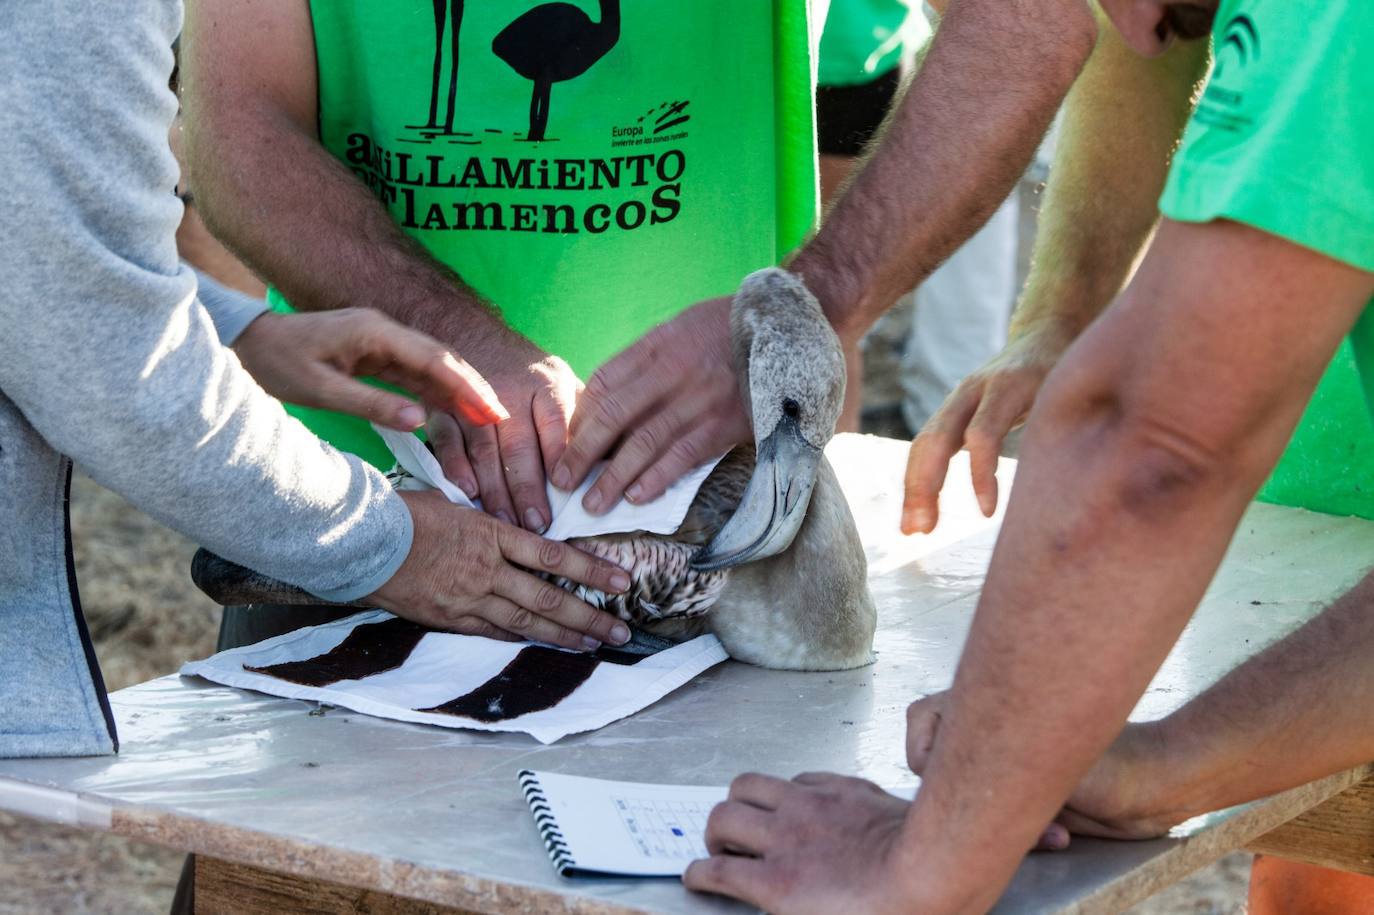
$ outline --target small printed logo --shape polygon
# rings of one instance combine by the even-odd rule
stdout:
[[[643,145],[681,140],[687,136],[686,125],[692,117],[688,110],[691,102],[687,100],[665,100],[636,118],[634,123],[611,126],[612,146]]]
[[[1219,75],[1228,62],[1234,60],[1239,67],[1244,67],[1260,56],[1260,41],[1258,31],[1250,17],[1242,13],[1231,17],[1217,40],[1215,74]]]
[[[691,116],[685,112],[690,103],[689,101],[663,102],[658,109],[653,109],[639,119],[642,123],[647,117],[654,115],[655,111],[659,112],[654,123],[653,132],[656,135],[688,122]]]
[[[1259,32],[1250,16],[1236,13],[1217,34],[1215,41],[1215,64],[1206,90],[1194,114],[1195,121],[1209,127],[1229,133],[1242,133],[1253,129],[1256,114],[1246,104],[1247,81],[1245,70],[1261,56],[1261,46]]]

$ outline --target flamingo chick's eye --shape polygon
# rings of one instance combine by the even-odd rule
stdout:
[[[783,411],[786,416],[793,419],[797,419],[800,414],[800,406],[794,399],[788,398],[782,404]]]

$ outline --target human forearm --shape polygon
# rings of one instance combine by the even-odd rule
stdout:
[[[513,330],[471,288],[395,224],[385,205],[322,144],[316,127],[320,113],[311,7],[307,0],[200,0],[189,4],[183,51],[187,149],[200,207],[207,221],[237,253],[302,309],[372,308],[437,340],[482,374],[510,411],[510,419],[494,427],[475,426],[437,410],[427,429],[444,471],[495,516],[542,533],[551,521],[545,477],[565,445],[569,420],[580,383],[567,364]]]
[[[960,447],[968,449],[973,486],[984,514],[992,515],[997,503],[996,464],[1008,432],[1024,420],[1044,380],[1066,350],[1120,290],[1157,220],[1156,202],[1166,176],[1170,156],[1191,103],[1193,85],[1206,59],[1205,43],[1181,44],[1157,59],[1144,59],[1125,45],[1114,28],[1104,25],[1097,47],[1066,101],[1060,135],[1036,234],[1031,270],[1023,296],[1013,313],[1007,345],[992,360],[964,378],[914,440],[907,475],[903,531],[928,533],[938,521],[938,496],[946,478],[949,461]]]
[[[1374,575],[1364,579],[1319,616],[1231,672],[1209,690],[1157,724],[1161,751],[1147,769],[1159,785],[1142,813],[1169,812],[1173,821],[1263,797],[1374,760],[1374,729],[1368,715],[1374,691]],[[1275,753],[1275,746],[1302,747],[1301,753]]]
[[[1096,27],[1087,0],[1044,0],[1035,4],[997,0],[953,0],[921,70],[890,118],[872,155],[829,214],[820,231],[786,266],[804,280],[846,348],[852,349],[872,322],[985,222],[1017,180],[1068,87],[1092,48]],[[627,499],[654,498],[692,466],[745,440],[749,426],[729,364],[728,301],[714,300],[698,304],[616,357],[599,371],[580,400],[567,448],[552,474],[570,486],[584,480],[596,461],[614,452],[609,467],[583,500],[591,512]],[[689,361],[683,372],[663,371],[662,365]],[[684,344],[708,358],[684,360]]]
[[[1242,664],[1198,697],[1164,719],[1129,724],[1076,787],[1051,829],[1116,839],[1152,838],[1195,816],[1264,797],[1374,760],[1374,728],[1369,725],[1367,709],[1374,696],[1374,672],[1367,661],[1374,650],[1374,576],[1368,577],[1313,620]],[[947,696],[918,702],[917,727],[927,732]],[[913,768],[923,769],[925,760],[922,740],[914,743]],[[1302,753],[1275,753],[1279,747],[1302,747]]]
[[[497,317],[452,273],[436,262],[398,229],[373,195],[317,142],[280,114],[261,110],[256,118],[241,110],[209,117],[188,116],[188,145],[198,180],[198,204],[214,232],[258,273],[268,278],[301,311],[370,306],[453,345],[461,341],[468,352],[507,332]],[[222,142],[222,132],[239,135],[233,143]],[[295,163],[289,172],[275,164],[285,159]],[[186,80],[194,104],[194,78]]]
[[[789,265],[804,276],[843,338],[857,338],[896,298],[914,286],[985,221],[1016,183],[1093,45],[1096,23],[1084,0],[1058,0],[1032,12],[1001,0],[953,0],[921,70],[891,117],[875,150],[816,236]]]
[[[1133,519],[1110,495],[1071,518],[1061,507],[1082,501],[1081,492],[1120,493],[1130,487],[1113,471],[1125,444],[1110,445],[1090,428],[1069,440],[1057,435],[1051,455],[1033,420],[995,562],[939,730],[937,751],[923,774],[924,787],[907,825],[907,846],[921,857],[913,863],[913,876],[958,873],[958,861],[976,859],[984,863],[966,889],[975,892],[967,911],[984,912],[1081,776],[1112,739],[1179,632],[1225,547],[1230,522],[1239,517],[1248,496],[1233,485],[1195,494],[1186,510],[1174,514],[1161,506],[1157,518]],[[1139,570],[1167,568],[1176,551],[1190,556],[1186,568],[1172,567],[1166,584]]]
[[[381,473],[322,444],[255,385],[230,351],[221,346],[202,308],[192,299],[162,298],[175,284],[190,293],[190,277],[150,277],[146,284],[92,276],[61,302],[49,295],[42,320],[0,313],[13,332],[5,334],[0,385],[53,447],[72,457],[96,480],[145,512],[219,554],[331,600],[352,600],[378,589],[400,566],[410,546],[411,525],[408,513]]]
[[[1225,223],[1199,227],[1167,223],[1131,288],[1087,333],[1052,377],[1031,417],[1016,487],[963,658],[925,772],[925,783],[908,825],[915,871],[938,874],[970,856],[986,861],[993,891],[973,882],[973,893],[996,891],[1096,757],[1109,745],[1203,592],[1249,499],[1282,449],[1322,368],[1371,293],[1368,276],[1272,237]]]
[[[225,248],[223,244],[210,233],[194,204],[194,196],[189,191],[185,171],[177,187],[185,208],[176,238],[178,251],[182,259],[194,268],[200,275],[214,278],[216,282],[233,291],[261,300],[266,296],[266,286],[254,273]],[[174,130],[174,151],[180,148],[180,126]]]
[[[1145,59],[1126,45],[1114,28],[1104,23],[1094,52],[1066,100],[1053,164],[1045,190],[1026,289],[1012,319],[1010,335],[1014,340],[1030,332],[1051,333],[1066,344],[1089,324],[1123,287],[1158,217],[1157,202],[1164,185],[1170,160],[1192,106],[1196,84],[1203,74],[1208,54],[1206,42],[1181,42],[1159,58]]]
[[[461,343],[467,356],[511,335],[499,318],[470,288],[397,227],[373,193],[323,147],[316,134],[316,89],[308,7],[303,3],[241,4],[232,9],[210,2],[189,2],[182,49],[186,149],[201,215],[219,238],[260,275],[268,278],[298,309],[313,310],[355,306],[376,308],[449,344]],[[275,56],[289,40],[294,62],[288,66]],[[264,39],[258,31],[271,30],[272,39]]]
[[[178,17],[172,4],[142,0],[126,9],[128,23],[109,30],[106,4],[76,4],[68,17],[28,17],[23,23],[26,71],[34,78],[17,87],[0,117],[10,140],[0,152],[0,167],[29,176],[9,204],[13,243],[0,247],[0,270],[6,289],[0,304],[0,388],[52,447],[76,459],[92,476],[164,522],[229,557],[319,593],[357,594],[403,561],[410,532],[408,515],[381,475],[323,446],[259,389],[220,342],[195,297],[191,272],[179,265],[173,237],[182,209],[172,192],[178,173],[166,138],[177,105],[167,86]],[[80,35],[104,33],[79,81],[68,80],[74,55],[86,54]],[[61,125],[69,141],[53,147],[54,125]]]
[[[1165,221],[1136,279],[1058,367],[1032,417],[1018,480],[952,690],[908,709],[907,759],[924,781],[910,809],[897,808],[871,783],[810,772],[789,783],[753,774],[739,777],[707,823],[708,860],[693,863],[684,878],[690,888],[725,893],[771,911],[828,912],[845,903],[865,911],[973,915],[990,910],[1028,848],[1057,834],[1044,830],[1089,765],[1112,740],[1200,597],[1251,495],[1283,446],[1326,362],[1374,291],[1374,276],[1256,230],[1222,222],[1193,227]]]

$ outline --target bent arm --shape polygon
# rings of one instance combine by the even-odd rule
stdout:
[[[1114,28],[1104,22],[1096,49],[1065,103],[1061,131],[1039,221],[1026,288],[1012,318],[1006,346],[986,364],[961,381],[913,441],[908,468],[903,530],[929,532],[938,520],[938,498],[951,458],[962,447],[969,451],[973,487],[984,513],[991,515],[998,501],[996,466],[1006,435],[1026,418],[1045,378],[1071,343],[1106,306],[1125,283],[1157,219],[1157,201],[1207,59],[1206,42],[1182,43],[1155,60],[1143,58],[1127,46]]]
[[[853,348],[873,322],[987,220],[1019,178],[1064,96],[1092,49],[1097,27],[1088,0],[952,0],[921,69],[891,116],[867,161],[828,214],[819,232],[786,266],[805,280],[846,348]],[[598,511],[622,498],[654,498],[692,467],[746,439],[748,423],[729,361],[728,299],[705,301],[648,335],[599,369],[580,402],[568,445],[552,475],[572,487],[585,480],[595,462],[615,451],[608,467],[582,501],[589,511]],[[696,351],[704,355],[685,367],[674,363],[674,356]]]
[[[382,476],[320,443],[254,384],[230,351],[220,345],[208,315],[195,298],[193,274],[179,263],[173,237],[182,211],[173,191],[178,173],[166,139],[176,106],[168,84],[178,17],[174,4],[137,0],[111,30],[102,4],[78,4],[65,17],[0,14],[0,25],[24,51],[26,79],[8,92],[0,121],[8,141],[0,151],[0,169],[27,176],[14,190],[6,215],[14,219],[10,242],[0,248],[0,327],[0,387],[52,447],[72,457],[96,479],[163,522],[220,554],[329,598],[347,600],[372,592],[391,576],[407,556],[412,534],[410,514]],[[72,60],[84,60],[81,79],[71,80]],[[94,33],[103,36],[97,45],[77,42]]]
[[[1087,0],[1048,0],[1034,5],[993,0],[951,0],[921,69],[887,123],[872,154],[829,215],[818,234],[788,266],[805,277],[843,340],[854,341],[901,295],[915,286],[989,218],[1022,174],[1060,104],[1092,50],[1096,35],[1095,19]]]
[[[1312,621],[1232,671],[1202,695],[1159,723],[1158,730],[1165,751],[1152,769],[1159,777],[1158,802],[1178,823],[1192,816],[1250,801],[1374,760],[1374,727],[1368,717],[1374,695],[1374,579],[1371,574]],[[1302,753],[1274,753],[1275,746],[1302,747]]]
[[[1052,377],[1032,416],[1015,491],[919,797],[904,828],[906,864],[918,875],[950,874],[973,855],[987,862],[987,885],[964,890],[988,906],[1084,772],[1110,743],[1200,599],[1249,500],[1277,458],[1331,354],[1374,289],[1369,275],[1263,233],[1227,222],[1196,226],[1165,222],[1132,285],[1074,347]]]
[[[1067,340],[1077,336],[1121,291],[1159,217],[1157,203],[1209,57],[1207,41],[1180,42],[1159,58],[1144,58],[1126,45],[1115,28],[1103,19],[1096,48],[1066,100],[1053,166],[1046,184],[1026,289],[1011,321],[1010,339],[1051,326]]]
[[[209,225],[237,254],[303,310],[371,307],[442,342],[484,376],[512,414],[496,427],[477,427],[437,412],[428,432],[446,474],[480,498],[486,512],[541,533],[552,520],[544,476],[565,446],[569,418],[581,384],[567,365],[510,328],[470,287],[394,224],[385,206],[319,141],[316,60],[310,6],[306,0],[198,0],[189,4],[183,49],[187,147],[200,209]]]
[[[1196,816],[1266,797],[1374,760],[1374,732],[1367,711],[1374,698],[1374,669],[1368,662],[1374,651],[1374,575],[1369,575],[1315,618],[1238,666],[1200,695],[1164,719],[1128,724],[1075,789],[1050,831],[1062,828],[1078,834],[1120,839],[1153,838]],[[913,704],[915,727],[928,734],[945,696]],[[923,768],[928,738],[911,758],[914,770]],[[1301,746],[1302,753],[1274,753],[1276,746]]]
[[[452,346],[461,341],[463,355],[470,360],[511,332],[468,286],[398,228],[377,198],[318,141],[316,60],[309,4],[304,0],[241,0],[232,4],[197,0],[188,3],[182,49],[186,152],[194,178],[197,206],[213,233],[258,274],[268,278],[300,310],[373,307]]]

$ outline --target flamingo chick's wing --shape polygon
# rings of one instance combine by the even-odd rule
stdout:
[[[553,582],[592,605],[639,626],[649,625],[653,632],[677,640],[697,635],[704,627],[669,624],[702,616],[716,604],[728,580],[729,570],[701,572],[691,568],[690,560],[704,544],[708,543],[735,511],[754,467],[754,449],[750,444],[737,448],[719,463],[698,492],[680,528],[669,537],[641,532],[569,540],[572,545],[618,564],[629,572],[633,583],[624,595],[610,595],[558,577]]]
[[[690,560],[699,546],[655,535],[639,534],[572,539],[569,544],[615,563],[630,572],[632,584],[625,594],[610,594],[556,577],[554,583],[595,607],[614,613],[621,619],[633,623],[645,623],[668,619],[694,617],[704,614],[713,606],[724,588],[728,571],[699,572],[691,568]]]

